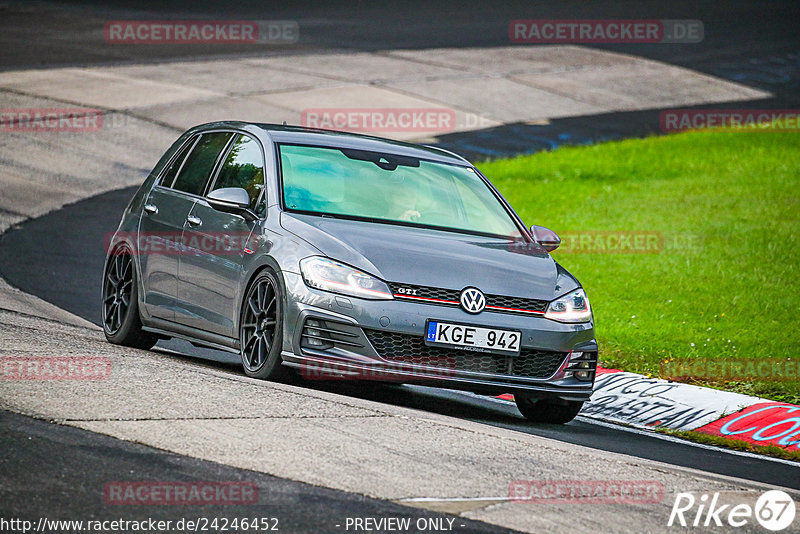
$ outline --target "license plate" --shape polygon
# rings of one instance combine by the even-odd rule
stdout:
[[[438,346],[483,352],[508,353],[519,353],[520,349],[521,333],[517,331],[487,328],[482,327],[429,320],[427,325],[425,341],[427,345]]]

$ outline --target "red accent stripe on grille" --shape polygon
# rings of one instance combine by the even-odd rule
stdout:
[[[509,311],[528,313],[544,315],[546,313],[542,311],[527,310],[512,308],[503,307],[495,306],[491,306],[487,305],[486,308],[489,309],[493,309]]]
[[[457,301],[445,300],[425,297],[413,296],[402,294],[395,294],[392,295],[397,298],[401,298],[435,302],[458,305],[461,304]],[[487,304],[486,309],[509,311],[543,315],[546,313],[542,311],[527,310],[496,306],[488,306]]]
[[[454,301],[446,300],[431,298],[424,297],[412,296],[401,294],[393,294],[394,297],[420,300],[437,302],[450,304],[454,304],[458,305],[459,303],[458,301]]]

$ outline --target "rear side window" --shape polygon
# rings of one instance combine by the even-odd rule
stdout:
[[[233,143],[229,152],[224,161],[212,190],[230,187],[237,187],[245,189],[249,193],[251,204],[251,209],[257,212],[257,203],[264,187],[264,166],[261,148],[258,142],[249,136],[239,134]]]
[[[226,146],[233,134],[229,132],[220,132],[216,133],[203,134],[188,156],[172,188],[177,190],[196,195],[202,196],[207,182],[222,151]]]
[[[165,187],[171,187],[179,170],[187,155],[194,145],[198,138],[199,137],[194,137],[184,145],[168,167],[161,178],[160,184]]]

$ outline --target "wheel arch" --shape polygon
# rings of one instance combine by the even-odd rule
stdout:
[[[142,274],[138,256],[135,245],[130,238],[130,233],[118,232],[113,235],[105,246],[107,250],[102,271],[103,283],[107,272],[109,261],[117,252],[121,247],[125,246],[130,250],[132,262],[135,270],[135,278],[137,289],[137,293],[138,313],[141,320],[147,318],[144,306],[144,290]],[[102,298],[103,284],[101,284],[101,300]]]
[[[235,328],[236,338],[238,341],[239,332],[241,325],[242,312],[243,306],[247,293],[255,279],[262,273],[267,270],[271,270],[275,274],[279,285],[284,306],[283,308],[285,311],[286,285],[282,272],[276,260],[268,256],[251,269],[250,273],[247,277],[246,283],[241,286],[242,290],[239,296],[236,312]]]

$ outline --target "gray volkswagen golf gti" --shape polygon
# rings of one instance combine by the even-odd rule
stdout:
[[[556,234],[540,226],[527,227],[490,182],[465,159],[444,150],[359,135],[266,124],[219,122],[198,126],[184,133],[166,152],[130,202],[108,247],[102,290],[102,313],[105,335],[113,343],[148,349],[159,339],[184,338],[196,345],[239,353],[247,376],[278,380],[295,370],[304,378],[374,380],[431,385],[486,394],[513,393],[522,415],[536,422],[564,423],[573,419],[592,392],[598,355],[590,304],[579,282],[549,255],[561,242]]]

